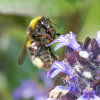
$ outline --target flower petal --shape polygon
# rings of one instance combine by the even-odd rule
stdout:
[[[63,43],[65,43],[63,42],[68,43],[68,39],[63,35],[61,35],[51,43],[45,46],[49,46],[57,42],[59,42]]]
[[[71,83],[70,86],[70,91],[69,89],[70,93],[71,93],[78,97],[81,95],[81,91],[79,87],[78,87],[73,83]]]
[[[60,44],[56,45],[55,49],[53,50],[56,51],[60,48],[64,46],[68,46],[67,45],[66,43],[58,43]]]
[[[63,63],[56,60],[55,60],[50,69],[51,74],[53,70],[58,69],[65,69],[65,65]]]
[[[61,90],[69,90],[65,87],[67,86],[63,86],[61,85],[57,87]]]
[[[73,34],[75,33],[70,32],[70,34],[62,35],[61,35],[55,40],[51,43],[45,46],[49,46],[57,42],[61,42],[55,47],[55,51],[64,46],[66,46],[70,47],[74,50],[75,48],[78,52],[79,50],[80,52],[81,48],[77,41],[76,40],[76,35]]]
[[[51,72],[50,78],[53,78],[61,72],[62,72],[64,71],[60,69],[56,69],[55,72],[54,70],[52,74]]]

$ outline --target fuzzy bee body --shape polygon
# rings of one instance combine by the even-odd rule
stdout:
[[[21,64],[24,62],[26,55],[27,54],[29,55],[31,60],[33,63],[34,64],[38,67],[40,68],[45,67],[47,71],[49,69],[53,62],[56,58],[56,57],[52,52],[51,48],[50,47],[46,47],[46,45],[53,41],[55,39],[56,35],[60,35],[58,34],[57,34],[55,30],[51,24],[50,20],[43,17],[38,17],[34,19],[30,22],[28,34],[23,46],[19,55],[18,59],[18,63]]]
[[[54,60],[54,57],[49,50],[49,48],[48,47],[44,47],[46,46],[42,44],[42,45],[38,42],[32,42],[31,44],[27,49],[27,53],[28,53],[31,60],[33,64],[37,66],[39,68],[43,68],[45,66],[47,70],[50,66],[51,66]]]
[[[31,38],[35,40],[36,41],[43,41],[41,42],[45,45],[49,43],[54,40],[54,39],[57,34],[55,30],[51,24],[50,20],[42,17],[39,17],[39,19],[37,23],[35,23],[36,24],[34,29],[31,25],[34,25],[32,24],[30,24],[29,31]],[[34,20],[30,22],[33,23],[34,23],[34,21]]]

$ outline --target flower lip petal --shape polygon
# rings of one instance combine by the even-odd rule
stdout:
[[[50,78],[53,78],[61,72],[63,72],[63,70],[59,69],[55,70],[50,76]]]
[[[73,95],[80,96],[81,95],[81,91],[79,87],[78,87],[73,83],[70,84],[70,90],[69,88],[70,93],[75,94]]]
[[[50,44],[46,45],[46,47],[58,42],[64,43],[68,43],[69,39],[68,41],[68,38],[63,35],[60,35],[59,37],[52,42]]]
[[[63,46],[67,46],[73,49],[73,50],[77,50],[80,51],[81,49],[81,48],[77,41],[76,40],[76,35],[73,34],[75,33],[70,32],[70,33],[65,35],[61,35],[51,43],[45,46],[49,46],[57,42],[59,42],[57,46],[55,47],[55,51],[62,47]]]
[[[61,62],[55,60],[50,69],[48,73],[47,72],[47,77],[53,78],[57,75],[62,72],[63,73],[64,73],[70,77],[71,79],[75,74],[74,70],[72,70],[72,69],[68,62],[66,61],[68,60],[64,61],[66,60],[62,60]]]
[[[65,66],[62,62],[64,61],[58,62],[60,61],[55,60],[50,69],[50,72],[55,69],[59,69],[57,68],[64,69],[65,67]]]
[[[64,90],[62,89],[69,90],[64,86],[61,85],[57,87],[62,90]]]
[[[55,51],[56,51],[60,48],[67,45],[65,44],[67,43],[60,43],[57,45],[56,46],[54,50]]]
[[[54,78],[58,73],[62,72],[65,68],[65,66],[62,62],[64,61],[60,62],[56,60],[55,60],[51,67],[49,72],[47,73],[47,77],[53,77]],[[57,74],[55,73],[56,71],[57,73]],[[54,77],[53,75],[54,73]]]

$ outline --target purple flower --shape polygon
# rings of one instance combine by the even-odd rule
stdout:
[[[74,76],[75,76],[75,74],[68,62],[64,60],[60,62],[55,60],[51,67],[49,72],[47,74],[48,77],[53,78],[57,75],[62,72],[63,73],[67,74],[70,78]]]
[[[69,93],[73,94],[77,97],[79,97],[81,94],[81,90],[77,85],[76,87],[75,83],[72,83],[70,79],[69,79],[67,83],[66,82],[67,88],[67,89],[69,92]]]
[[[47,90],[47,91],[51,88],[53,88],[51,87],[55,85],[54,84],[53,80],[49,78],[46,76],[47,72],[45,71],[39,71],[39,76],[43,82],[44,85]]]
[[[70,83],[70,84],[69,88],[70,86],[69,91],[72,95],[73,94],[78,97],[80,96],[81,92],[80,88],[75,85],[74,83]]]
[[[65,96],[69,91],[67,87],[60,85],[58,86],[57,86],[49,92],[49,98],[51,98],[55,100],[59,97]]]
[[[78,97],[78,95],[79,97],[81,93],[79,88],[73,83],[68,82],[70,83],[66,85],[68,86],[63,86],[61,85],[57,86],[52,90],[50,91],[49,96],[49,97],[53,99],[58,99],[56,98],[64,96],[68,93],[73,94]]]
[[[61,35],[55,40],[51,43],[45,46],[49,46],[57,42],[59,42],[58,46],[57,44],[56,46],[54,50],[55,50],[55,51],[64,46],[67,46],[73,49],[74,50],[80,51],[81,49],[81,48],[77,41],[76,40],[76,35],[75,37],[74,33],[70,32],[70,34],[62,35]]]
[[[99,45],[100,48],[100,31],[98,31],[97,34],[97,38],[96,39]]]
[[[90,88],[91,89],[86,89],[83,91],[83,95],[76,100],[100,100],[100,97],[99,97],[95,95],[95,91],[94,90]]]

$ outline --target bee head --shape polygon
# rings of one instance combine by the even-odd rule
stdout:
[[[39,24],[45,28],[46,30],[47,28],[48,33],[54,33],[55,30],[51,24],[51,22],[48,18],[44,18],[44,16],[39,22]]]
[[[39,39],[36,35],[40,35],[45,33],[49,35],[50,35],[51,38],[54,39],[56,35],[56,32],[51,22],[48,18],[42,17],[38,17],[34,19],[30,22],[29,31],[29,32],[32,36],[30,37],[35,37],[35,39],[38,38]],[[36,31],[33,35],[33,33],[36,28]],[[38,31],[38,32],[37,33],[37,31]],[[36,33],[37,34],[35,34],[35,33]]]

